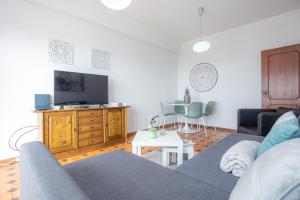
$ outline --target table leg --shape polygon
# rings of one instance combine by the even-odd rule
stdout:
[[[140,156],[142,155],[141,152],[142,147],[140,146],[138,146],[137,149],[137,155]]]
[[[168,160],[167,162],[168,158],[167,160],[168,155],[166,154],[168,154],[164,149],[163,147],[162,149],[162,165],[165,167],[169,166],[168,165]]]
[[[177,147],[177,166],[181,165],[183,162],[183,146],[181,145]]]
[[[185,123],[185,130],[187,134],[188,132],[188,118],[186,116]]]
[[[185,118],[185,127],[184,127],[187,133],[188,129],[188,121],[187,117],[186,117]],[[186,116],[188,115],[188,105],[184,105],[185,113]]]
[[[138,147],[134,145],[132,145],[132,154],[138,155]]]
[[[185,135],[187,141],[188,126],[188,119],[189,118],[185,117],[185,125],[184,130],[185,128]],[[188,113],[188,106],[186,105],[184,106],[185,110],[185,114],[187,117]]]

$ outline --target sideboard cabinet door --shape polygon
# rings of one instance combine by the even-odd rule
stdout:
[[[124,134],[123,133],[123,128],[122,109],[108,109],[105,114],[106,120],[106,127],[105,131],[106,141],[109,142],[116,140],[122,139]]]
[[[76,112],[69,111],[71,112],[54,112],[44,113],[44,131],[44,142],[48,147],[50,149],[52,153],[64,152],[69,150],[76,149],[78,145],[77,119]]]

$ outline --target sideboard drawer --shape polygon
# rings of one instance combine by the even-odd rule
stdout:
[[[104,142],[103,137],[98,137],[96,138],[88,139],[80,141],[79,142],[79,147],[85,147],[87,146],[99,144],[103,142],[103,140]]]
[[[98,123],[102,123],[103,119],[101,115],[99,118],[99,116],[97,117],[93,117],[79,118],[79,126],[86,125],[88,125]]]
[[[79,127],[79,133],[89,132],[102,130],[103,128],[103,124],[101,123],[99,123],[97,124],[83,125]]]
[[[102,117],[103,115],[103,111],[101,110],[90,110],[88,111],[79,111],[79,116],[80,118],[89,117]]]
[[[103,131],[101,130],[97,131],[96,131],[84,133],[80,133],[79,135],[79,139],[80,141],[82,140],[94,138],[99,137],[103,137]]]

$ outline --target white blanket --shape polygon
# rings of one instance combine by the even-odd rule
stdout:
[[[220,163],[220,168],[225,172],[230,172],[232,171],[233,176],[241,177],[248,169],[256,158],[256,153],[260,143],[255,141],[248,141],[244,140],[246,141],[241,141],[237,143],[227,150],[225,154],[223,156]]]

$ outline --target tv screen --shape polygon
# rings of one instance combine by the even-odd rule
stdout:
[[[108,104],[108,77],[103,75],[96,75],[79,73],[60,71],[54,71],[54,105],[66,105],[101,104]]]

